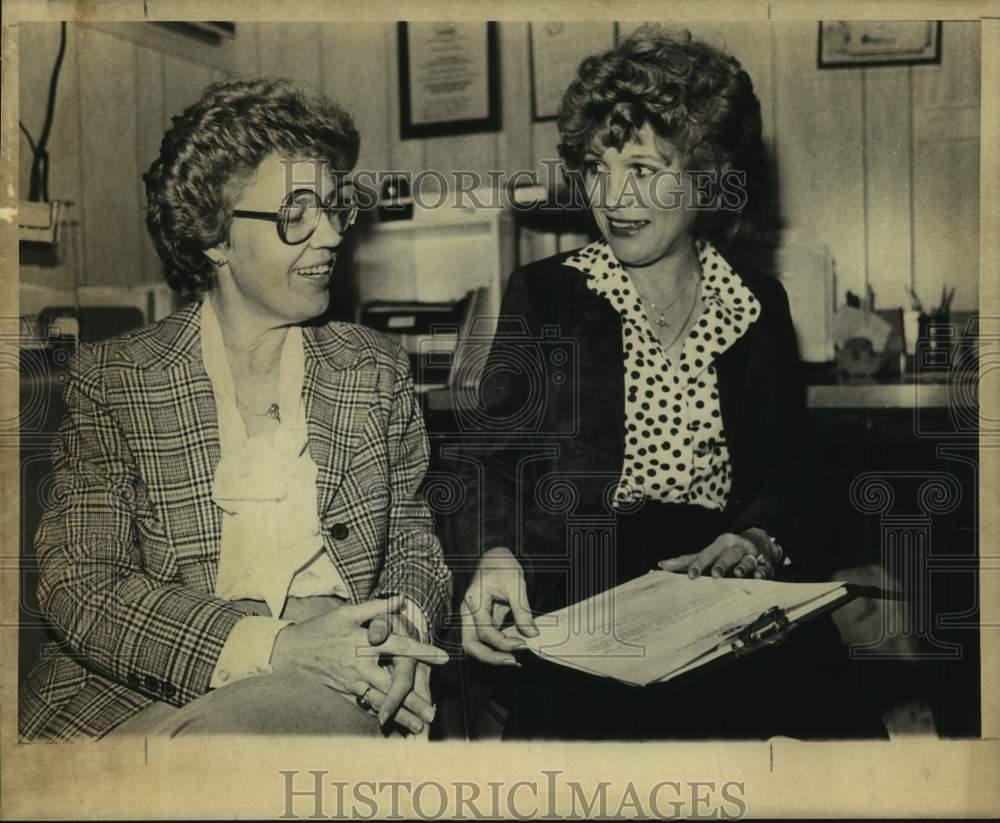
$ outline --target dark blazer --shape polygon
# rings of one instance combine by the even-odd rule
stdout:
[[[608,302],[587,288],[585,273],[564,264],[571,252],[526,265],[511,276],[505,291],[497,333],[482,377],[480,407],[458,413],[466,442],[461,451],[468,497],[459,545],[467,552],[505,545],[518,555],[526,569],[531,604],[537,612],[555,608],[648,570],[659,559],[701,549],[720,534],[760,526],[779,541],[798,569],[817,577],[830,570],[818,542],[808,426],[795,337],[785,291],[776,279],[738,273],[761,304],[760,317],[716,362],[722,418],[733,470],[731,490],[724,511],[647,501],[619,512],[611,507],[611,495],[621,474],[624,456],[624,384],[621,318]],[[453,562],[459,595],[476,560],[471,554]]]
[[[156,698],[180,706],[207,691],[217,658],[230,631],[247,610],[214,596],[221,537],[221,512],[211,499],[214,471],[220,455],[213,391],[201,358],[199,304],[190,304],[157,324],[102,343],[82,347],[72,366],[65,394],[66,413],[53,454],[55,492],[35,538],[40,565],[39,603],[63,642],[48,645],[29,676],[21,698],[20,731],[23,738],[100,737]],[[419,488],[427,467],[428,443],[404,350],[377,334],[352,324],[332,323],[304,330],[305,368],[304,386],[309,450],[318,468],[318,506],[325,549],[342,574],[354,602],[397,593],[411,597],[434,625],[448,606],[451,579]]]

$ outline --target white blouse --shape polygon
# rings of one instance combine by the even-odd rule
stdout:
[[[625,382],[625,458],[614,501],[615,507],[644,497],[664,502],[691,504],[722,511],[731,487],[731,466],[721,415],[715,359],[729,348],[759,316],[759,303],[740,278],[709,242],[700,239],[696,244],[702,271],[702,313],[685,339],[676,362],[671,362],[665,355],[643,307],[637,289],[604,239],[582,248],[565,262],[587,274],[587,287],[608,301],[622,317]]]
[[[279,618],[289,597],[328,594],[350,597],[344,580],[324,550],[317,505],[317,468],[309,453],[303,395],[304,353],[301,328],[289,328],[279,360],[279,404],[281,419],[272,439],[249,436],[236,402],[235,388],[220,326],[209,296],[201,307],[201,338],[203,362],[214,392],[221,452],[213,483],[213,500],[223,513],[219,568],[214,594],[228,600],[249,599],[266,601],[272,617],[248,616],[237,623],[224,644],[211,679],[211,688],[218,688],[242,678],[271,672],[269,661],[276,635],[288,622]]]
[[[281,349],[278,378],[280,421],[272,439],[249,436],[236,402],[235,388],[221,329],[210,298],[206,296],[201,309],[202,358],[215,398],[221,454],[214,478],[212,499],[223,512],[219,568],[214,594],[227,600],[248,599],[266,601],[272,617],[248,616],[237,623],[224,644],[210,682],[214,689],[243,678],[272,671],[269,662],[275,638],[288,621],[279,619],[288,598],[333,595],[349,600],[351,594],[338,568],[324,548],[317,502],[317,467],[310,455],[303,391],[305,360],[301,327],[291,326]],[[407,597],[402,610],[425,641],[430,634],[425,614]]]
[[[279,374],[280,423],[272,438],[248,436],[237,400],[222,333],[209,297],[202,305],[202,356],[215,396],[221,455],[214,477],[213,500],[223,512],[220,559],[215,595],[229,600],[246,599],[265,600],[274,618],[280,617],[288,596],[336,595],[350,597],[345,582],[324,550],[317,505],[317,468],[309,453],[303,389],[304,355],[301,327],[289,327],[280,355]]]

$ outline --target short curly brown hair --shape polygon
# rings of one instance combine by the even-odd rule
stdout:
[[[203,252],[227,240],[232,220],[232,209],[245,184],[267,154],[276,153],[292,159],[315,159],[327,162],[333,174],[350,172],[357,160],[361,140],[349,114],[334,102],[294,87],[288,80],[256,80],[215,83],[207,87],[199,100],[172,119],[172,126],[163,137],[158,157],[143,176],[146,192],[146,224],[163,263],[166,282],[184,297],[197,296],[212,287],[213,267]]]
[[[558,124],[560,138],[559,151],[566,168],[572,172],[581,169],[585,152],[599,146],[621,149],[648,122],[656,134],[677,144],[685,154],[687,169],[720,172],[729,168],[746,174],[747,203],[740,213],[719,210],[700,212],[694,229],[725,248],[753,233],[765,178],[760,106],[750,78],[734,58],[705,43],[694,40],[688,31],[674,31],[658,25],[645,25],[610,51],[584,59],[561,102]]]

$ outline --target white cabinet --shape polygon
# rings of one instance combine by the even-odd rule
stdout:
[[[436,208],[415,207],[412,219],[373,223],[360,229],[354,249],[354,264],[360,304],[375,300],[447,301],[462,299],[471,289],[488,288],[487,312],[492,317],[498,315],[503,288],[516,263],[516,243],[514,221],[509,213],[499,208],[470,208],[449,203]]]

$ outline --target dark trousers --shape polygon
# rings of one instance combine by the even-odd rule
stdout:
[[[518,657],[524,668],[512,673],[509,697],[510,715],[505,726],[505,739],[663,740],[760,739],[776,736],[812,739],[885,738],[874,693],[866,689],[864,666],[852,664],[832,622],[823,616],[792,631],[784,643],[687,674],[666,683],[637,687],[579,672],[523,653]]]
[[[886,736],[879,714],[878,691],[865,681],[871,669],[851,660],[832,621],[825,615],[796,627],[782,644],[688,673],[666,683],[637,688],[538,659],[530,652],[520,653],[521,670],[512,671],[507,703],[512,711],[504,730],[508,738],[607,739],[763,739],[780,735],[803,739],[874,738]],[[604,576],[557,569],[535,576],[531,603],[537,614],[554,610],[647,572],[661,559],[701,550],[728,528],[723,514],[695,506],[648,502],[635,514],[617,517],[612,563],[585,559],[591,570],[605,569]]]

